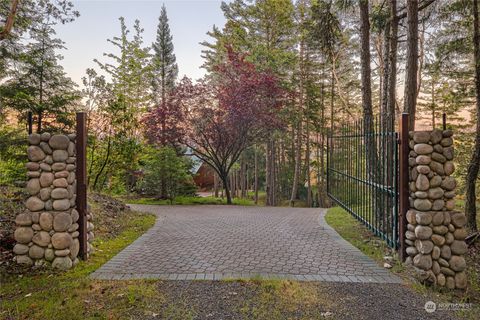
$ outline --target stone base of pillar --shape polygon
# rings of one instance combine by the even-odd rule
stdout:
[[[467,233],[465,228],[466,218],[463,213],[454,211],[455,207],[455,194],[456,182],[452,175],[454,171],[453,159],[454,155],[452,131],[432,130],[434,131],[424,131],[410,132],[410,152],[409,156],[410,178],[410,209],[407,213],[406,250],[408,257],[405,262],[414,266],[418,276],[422,281],[451,289],[466,289],[467,279],[465,272],[466,264],[463,256],[467,251],[465,240]]]

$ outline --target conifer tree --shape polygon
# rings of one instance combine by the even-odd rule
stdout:
[[[170,113],[168,103],[167,105],[168,93],[174,88],[178,73],[178,69],[174,52],[173,39],[171,34],[165,5],[163,5],[161,11],[157,32],[156,41],[152,45],[154,52],[152,60],[152,83],[153,99],[156,110],[155,114],[161,118],[157,120],[161,127],[159,131],[161,132],[160,137],[160,141],[156,141],[165,147],[167,140],[166,135],[168,118]]]

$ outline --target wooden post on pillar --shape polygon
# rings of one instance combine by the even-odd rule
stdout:
[[[76,178],[77,182],[76,199],[76,207],[79,214],[79,218],[78,222],[79,226],[79,238],[80,248],[79,255],[84,260],[88,259],[87,227],[87,187],[86,183],[87,179],[86,174],[86,144],[87,140],[86,123],[86,115],[83,111],[76,114]]]
[[[405,233],[407,230],[407,224],[406,215],[409,208],[409,166],[408,162],[409,152],[409,113],[402,113],[400,121],[399,136],[400,141],[399,164],[399,214],[398,218],[399,226],[399,240],[400,244],[399,249],[399,256],[402,262],[407,258],[406,252]]]

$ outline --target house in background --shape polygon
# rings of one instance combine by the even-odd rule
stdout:
[[[214,170],[211,166],[200,159],[189,150],[188,149],[185,155],[190,156],[194,164],[191,170],[195,184],[197,185],[200,191],[205,191],[214,189]]]

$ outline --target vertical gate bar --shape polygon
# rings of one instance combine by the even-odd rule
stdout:
[[[376,216],[378,221],[377,223],[378,227],[377,228],[380,235],[382,239],[384,239],[382,229],[383,229],[382,222],[382,204],[381,199],[382,195],[381,188],[381,180],[382,176],[381,171],[381,164],[382,166],[381,160],[379,156],[381,151],[381,130],[380,126],[381,122],[379,117],[377,114],[376,121],[377,121],[376,128],[375,140],[376,144],[376,148],[374,149],[375,153],[375,157],[374,157],[376,164],[374,168],[376,168],[375,191],[375,202],[377,207],[376,210],[377,214]]]
[[[361,188],[362,196],[361,194],[362,200],[362,216],[365,221],[367,221],[367,217],[365,209],[365,162],[363,161],[364,155],[364,147],[365,133],[363,128],[364,126],[364,121],[362,118],[360,121],[360,147],[361,157],[362,164],[360,168],[362,177],[362,190]]]
[[[394,183],[394,196],[395,194],[394,203],[395,208],[394,215],[394,220],[395,244],[398,249],[399,235],[399,198],[399,167],[398,169],[399,163],[398,157],[399,155],[399,146],[397,142],[399,138],[399,134],[397,133],[395,134],[394,155],[394,163],[392,169],[394,176],[393,185]]]
[[[352,209],[352,199],[351,195],[352,189],[352,177],[351,179],[352,169],[351,171],[352,166],[351,165],[352,155],[350,152],[350,145],[352,141],[351,137],[347,138],[347,171],[348,175],[347,184],[347,195],[348,207]],[[351,136],[352,132],[352,126],[350,122],[348,124],[348,135]]]
[[[372,142],[371,145],[375,147],[371,151],[370,149],[371,155],[371,160],[374,162],[371,165],[371,172],[372,186],[371,184],[372,192],[372,206],[373,210],[372,210],[374,225],[376,235],[378,236],[378,221],[377,216],[376,191],[375,182],[376,184],[377,174],[375,168],[379,167],[378,166],[376,154],[375,154],[378,148],[377,145],[377,140],[375,134],[377,131],[376,127],[378,123],[377,124],[375,115],[373,118],[373,131],[371,135]]]
[[[354,129],[354,139],[353,137],[354,142],[354,146],[355,154],[354,161],[353,165],[355,166],[354,172],[356,177],[359,178],[358,169],[358,146],[357,142],[358,128],[358,122],[359,121],[355,120]],[[358,205],[358,192],[359,186],[358,179],[355,183],[356,188],[355,189],[355,204],[357,208],[356,210],[358,215],[360,216],[360,211]]]
[[[86,115],[83,111],[76,114],[76,159],[77,163],[76,168],[77,190],[76,204],[79,215],[79,234],[80,249],[79,253],[81,258],[85,261],[88,257],[87,246],[87,206],[86,173],[86,144],[87,140],[86,123]]]
[[[406,253],[405,234],[407,225],[406,214],[409,207],[409,167],[408,163],[409,149],[409,131],[408,127],[409,115],[408,113],[402,113],[401,118],[399,131],[400,135],[399,174],[399,213],[398,217],[399,223],[399,238],[400,242],[399,255],[402,262],[406,259]]]

